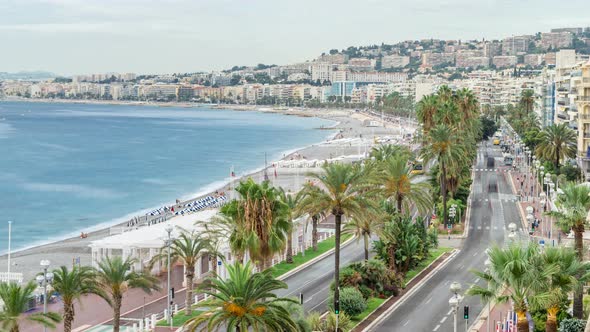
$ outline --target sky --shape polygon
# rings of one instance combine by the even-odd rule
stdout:
[[[396,42],[411,39],[435,38],[448,39],[498,39],[515,34],[531,34],[557,27],[590,27],[590,1],[584,0],[393,0],[112,0],[0,0],[0,72],[44,70],[63,75],[110,72],[163,73],[206,71],[226,69],[235,65],[286,64],[310,60],[333,48],[342,49],[346,47]]]

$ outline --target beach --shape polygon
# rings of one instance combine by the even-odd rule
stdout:
[[[383,127],[367,127],[362,122],[366,120],[380,120],[365,113],[343,110],[314,110],[292,109],[289,114],[300,116],[320,117],[334,121],[338,124],[330,128],[316,128],[336,131],[334,135],[326,141],[308,146],[291,153],[285,153],[281,160],[268,160],[266,174],[274,186],[281,186],[287,190],[296,191],[308,180],[306,174],[312,168],[302,167],[279,167],[279,165],[315,160],[319,163],[331,159],[335,159],[341,156],[348,156],[352,158],[358,158],[367,153],[378,138],[387,137],[400,139],[400,128],[405,134],[412,130],[409,124],[390,123]],[[31,280],[40,271],[39,262],[43,259],[50,259],[52,268],[63,265],[70,266],[75,263],[86,265],[91,265],[91,251],[88,245],[92,242],[108,236],[114,231],[119,233],[121,228],[127,227],[128,220],[118,225],[95,231],[89,231],[87,238],[73,237],[47,244],[12,253],[11,262],[11,272],[23,273],[24,281]],[[232,199],[230,185],[226,184],[211,191],[210,196],[218,192],[223,192]],[[250,177],[257,181],[263,181],[265,170],[259,170],[241,177]],[[277,112],[263,107],[244,107],[240,110],[248,111]],[[5,271],[8,256],[4,255],[0,259],[1,270]],[[183,200],[182,204],[196,200],[200,197]],[[240,178],[234,178],[234,185]]]

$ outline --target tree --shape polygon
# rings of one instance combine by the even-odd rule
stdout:
[[[322,190],[310,183],[306,183],[301,191],[305,192],[304,197],[298,207],[298,214],[302,215],[307,213],[310,217],[312,225],[312,247],[313,251],[318,251],[318,224],[320,220],[325,217],[326,211],[320,209],[323,207],[316,205],[312,198],[315,197],[320,193],[312,193],[312,191],[317,191]]]
[[[198,221],[194,224],[203,229],[203,232],[211,242],[218,242],[223,240],[227,240],[232,254],[235,256],[237,261],[243,262],[245,254],[248,249],[246,238],[247,233],[242,219],[235,219],[231,216],[225,215],[220,213],[212,217],[210,221]]]
[[[521,95],[520,104],[527,115],[528,114],[532,112],[534,107],[535,102],[534,91],[530,89],[527,89],[522,91]]]
[[[542,140],[537,146],[535,150],[537,157],[553,162],[555,169],[559,169],[560,162],[568,158],[574,158],[576,155],[576,141],[577,143],[576,133],[565,124],[560,124],[558,125],[552,125],[544,128],[542,132]]]
[[[408,212],[413,205],[422,213],[425,213],[432,205],[432,200],[430,199],[429,184],[425,182],[416,182],[416,175],[412,173],[409,160],[406,155],[398,155],[390,157],[383,162],[380,174],[379,183],[383,183],[382,192],[384,198],[393,200],[396,203],[397,211],[401,213]]]
[[[421,99],[417,106],[417,118],[421,123],[424,134],[426,135],[434,125],[434,116],[439,106],[438,103],[439,103],[438,99],[436,95],[427,95]]]
[[[301,203],[304,197],[305,193],[304,191],[300,191],[295,194],[287,193],[281,186],[278,191],[279,195],[279,199],[286,205],[287,209],[287,220],[290,226],[287,236],[287,241],[286,260],[289,264],[293,263],[293,245],[292,241],[293,237],[293,231],[296,227],[295,228],[294,220],[300,217],[298,207]]]
[[[333,163],[323,165],[321,173],[310,173],[309,176],[319,181],[320,190],[310,192],[309,197],[316,211],[328,211],[335,217],[335,263],[334,267],[335,275],[335,280],[334,301],[339,301],[339,279],[340,257],[340,248],[342,217],[347,216],[352,218],[361,217],[367,213],[367,209],[375,205],[368,195],[366,195],[367,183],[370,183],[374,172],[370,164],[363,167],[360,165]]]
[[[96,274],[94,269],[90,267],[84,266],[79,267],[75,266],[70,270],[65,266],[61,266],[60,268],[53,271],[54,277],[52,285],[53,289],[60,294],[63,302],[64,314],[63,313],[64,328],[64,332],[70,332],[72,329],[72,324],[74,320],[75,313],[74,306],[74,302],[79,300],[84,295],[91,294],[95,294],[103,298],[106,296],[103,290],[97,286],[95,280]]]
[[[0,312],[0,326],[4,331],[15,332],[19,332],[20,328],[21,314],[25,313],[28,309],[28,305],[37,287],[36,283],[32,281],[22,286],[15,283],[0,283],[0,299],[3,303],[3,308]],[[26,316],[26,320],[33,322],[48,328],[54,329],[61,320],[60,314],[49,312],[47,314],[39,313],[30,314]]]
[[[448,169],[456,167],[458,163],[465,160],[465,150],[463,146],[459,141],[454,132],[451,128],[443,124],[439,124],[429,132],[427,140],[429,144],[423,147],[421,152],[425,163],[435,158],[439,164],[440,172],[439,182],[441,187],[441,194],[443,198],[443,221],[445,225],[448,224],[447,199],[448,201],[447,179]]]
[[[540,255],[537,245],[520,246],[519,244],[513,244],[504,249],[494,245],[488,252],[490,264],[489,271],[471,271],[478,277],[488,283],[488,287],[483,287],[478,285],[474,285],[465,293],[468,295],[489,298],[495,298],[498,302],[503,303],[511,301],[517,314],[518,319],[517,326],[517,331],[528,331],[528,322],[526,314],[529,310],[528,299],[540,294],[545,286],[543,283],[547,280],[549,276],[557,271],[556,266],[547,266],[543,269],[535,269],[535,261]]]
[[[216,277],[208,278],[209,285],[200,286],[201,291],[211,297],[197,304],[197,307],[207,308],[208,310],[187,321],[184,326],[184,331],[194,331],[205,329],[209,331],[223,329],[230,331],[240,331],[245,332],[251,329],[255,331],[280,331],[297,332],[298,328],[290,314],[281,303],[288,302],[297,302],[288,298],[278,298],[274,292],[280,289],[286,289],[287,285],[283,282],[273,278],[268,270],[254,274],[249,262],[244,265],[237,262],[232,265],[227,266],[228,278],[224,280]]]
[[[369,258],[369,241],[372,234],[375,234],[380,227],[383,221],[372,217],[368,216],[364,218],[355,217],[351,220],[344,226],[343,231],[344,234],[353,234],[357,239],[357,243],[361,239],[363,240],[364,248],[364,258],[367,262]]]
[[[122,300],[126,291],[132,288],[140,288],[145,292],[150,294],[152,290],[159,290],[158,282],[157,278],[146,273],[140,273],[132,271],[132,267],[136,260],[129,257],[124,260],[119,256],[108,257],[98,263],[98,268],[96,278],[97,286],[101,288],[106,294],[104,298],[107,303],[113,308],[113,332],[119,332],[120,328],[120,319]]]
[[[278,252],[284,250],[290,226],[287,220],[288,206],[279,199],[278,191],[267,181],[257,184],[250,178],[238,184],[235,190],[240,194],[240,198],[229,202],[221,208],[221,213],[232,218],[239,224],[244,234],[240,235],[252,259],[258,262],[258,267],[260,271],[269,267],[271,258]]]
[[[560,211],[551,211],[551,215],[556,216],[558,220],[558,224],[564,229],[571,229],[574,233],[574,246],[580,261],[584,260],[583,235],[587,221],[588,212],[590,209],[590,188],[584,185],[577,185],[573,183],[569,183],[561,188],[563,193],[557,196],[556,204]],[[574,294],[574,302],[573,309],[574,317],[582,319],[583,315],[583,293],[581,289],[577,289]]]
[[[538,307],[547,310],[546,332],[557,332],[557,315],[563,302],[568,302],[568,296],[573,290],[583,286],[583,283],[588,280],[588,274],[590,270],[590,264],[581,262],[574,251],[568,248],[546,248],[539,260],[536,268],[540,269],[544,269],[549,266],[553,269],[555,265],[557,268],[554,273],[550,274],[548,282],[543,283],[546,287],[541,295],[531,298],[533,304]]]
[[[172,267],[175,263],[180,262],[184,265],[185,276],[187,287],[185,303],[185,315],[189,316],[191,314],[193,295],[195,268],[200,259],[206,255],[212,248],[208,239],[202,236],[194,230],[190,232],[182,228],[180,234],[177,238],[172,240],[170,247],[170,266]],[[152,258],[149,265],[151,269],[156,262],[167,262],[168,248],[165,244],[160,250],[159,253]]]

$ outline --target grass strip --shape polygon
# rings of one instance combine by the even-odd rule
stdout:
[[[312,248],[308,248],[305,252],[305,256],[303,256],[301,252],[293,256],[293,263],[289,264],[284,261],[272,267],[272,276],[276,278],[305,263],[327,252],[335,247],[335,237],[333,236],[318,243],[318,250],[314,252]],[[343,234],[341,237],[341,244],[347,240],[353,235],[347,234]]]
[[[421,272],[429,265],[442,255],[453,250],[453,248],[444,247],[441,247],[430,250],[428,258],[419,263],[416,267],[408,271],[404,279],[404,287],[410,280]]]

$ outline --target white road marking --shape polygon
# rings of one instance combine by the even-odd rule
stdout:
[[[447,316],[451,314],[453,311],[453,309],[451,309],[447,314]]]
[[[478,283],[480,280],[480,278],[475,279],[475,282],[473,283]]]
[[[490,227],[488,226],[484,227],[487,229],[485,230],[490,230]]]
[[[440,327],[440,324],[438,324],[433,330],[433,331],[437,331]]]
[[[496,226],[494,226],[494,230],[497,230],[499,228]]]
[[[446,316],[442,318],[440,322],[442,324],[445,322],[448,317],[449,316]]]
[[[458,267],[459,269],[463,269],[464,265],[463,264]]]
[[[447,285],[449,282],[449,280],[446,280],[444,283],[444,285]]]
[[[431,297],[424,303],[427,304],[432,300],[432,297]]]
[[[478,226],[477,229],[480,230],[483,228],[480,226]]]
[[[405,326],[409,323],[409,320],[407,321],[402,325]]]
[[[478,252],[475,252],[473,255],[474,257],[477,256]]]

